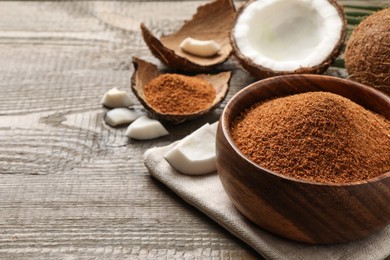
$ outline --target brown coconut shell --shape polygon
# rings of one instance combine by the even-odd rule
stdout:
[[[274,76],[284,75],[291,74],[320,74],[326,71],[332,62],[337,58],[341,51],[342,45],[345,39],[346,35],[346,30],[347,24],[343,8],[336,0],[328,0],[335,8],[339,14],[343,21],[340,39],[334,47],[330,55],[321,63],[316,66],[310,67],[302,67],[294,71],[275,71],[268,68],[255,63],[249,58],[244,55],[240,50],[237,45],[234,36],[234,29],[238,19],[246,7],[258,0],[250,0],[245,3],[238,11],[230,34],[231,43],[233,48],[233,54],[237,59],[243,68],[247,71],[253,76],[258,79],[262,79]],[[283,15],[281,14],[274,14],[277,15]]]
[[[371,15],[364,19],[353,31],[347,43],[345,54],[345,65],[350,79],[376,88],[389,95],[390,95],[390,8],[386,8]]]
[[[212,104],[208,108],[193,114],[169,114],[156,111],[146,100],[144,93],[144,87],[152,80],[162,74],[155,65],[139,58],[133,57],[134,72],[131,78],[131,88],[136,97],[147,110],[151,113],[153,117],[176,124],[195,119],[208,113],[218,107],[224,101],[229,89],[229,83],[232,73],[229,71],[211,75],[212,74],[200,74],[193,76],[207,81],[213,86],[216,92],[216,96]]]
[[[229,32],[235,17],[235,8],[232,0],[216,0],[216,1],[199,7],[196,14],[190,20],[185,22],[183,26],[176,32],[169,35],[164,35],[159,38],[153,35],[149,29],[142,22],[141,27],[142,34],[145,42],[154,56],[167,66],[180,71],[193,72],[202,72],[210,70],[226,61],[230,56],[232,52],[232,47],[229,38]],[[180,44],[186,37],[191,37],[200,40],[214,40],[221,46],[221,50],[218,54],[211,57],[199,57],[185,52],[180,48]]]

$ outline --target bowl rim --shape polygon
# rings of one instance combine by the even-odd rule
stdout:
[[[390,178],[390,171],[384,173],[373,178],[358,181],[343,183],[319,182],[298,179],[272,171],[257,164],[244,155],[236,145],[230,133],[230,126],[227,121],[227,114],[228,108],[233,107],[233,105],[238,100],[249,93],[248,90],[254,88],[261,88],[268,82],[287,78],[291,79],[296,78],[309,78],[315,80],[328,80],[336,82],[348,83],[354,87],[358,87],[364,89],[364,91],[370,92],[386,102],[390,104],[390,97],[389,97],[380,91],[366,85],[346,79],[333,76],[310,74],[291,74],[289,75],[285,75],[277,76],[256,81],[243,88],[230,98],[222,112],[220,122],[222,132],[231,148],[243,159],[248,163],[262,171],[290,182],[296,182],[311,185],[326,186],[339,187],[364,185],[370,183],[378,182],[385,179]],[[334,93],[341,96],[340,94]],[[332,93],[334,92],[326,91]]]

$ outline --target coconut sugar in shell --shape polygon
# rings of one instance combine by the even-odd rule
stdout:
[[[157,77],[147,84],[144,89],[144,93],[146,98],[146,101],[158,111],[162,113],[179,114],[191,114],[206,109],[211,106],[216,96],[216,91],[210,83],[204,80],[199,78],[175,74],[164,74]]]
[[[155,79],[164,74],[160,71],[159,71],[156,65],[136,57],[133,57],[134,72],[131,78],[131,90],[137,98],[153,117],[176,124],[177,124],[200,117],[210,112],[216,108],[222,103],[228,92],[229,88],[229,82],[232,75],[231,71],[220,72],[216,74],[199,74],[190,76],[192,82],[195,80],[205,82],[213,87],[214,91],[212,95],[214,97],[211,103],[207,102],[208,106],[205,106],[204,109],[198,109],[182,111],[162,110],[157,107],[152,106],[147,100],[146,93],[145,91],[148,84]],[[161,98],[161,106],[166,106],[166,99],[163,95]],[[177,95],[173,88],[172,93],[166,93],[169,95]]]

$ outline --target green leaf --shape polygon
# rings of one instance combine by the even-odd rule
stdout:
[[[364,6],[356,5],[347,4],[342,6],[344,6],[344,8],[350,8],[359,9],[367,11],[378,11],[383,9],[383,7],[381,6],[366,6],[368,5]]]
[[[340,58],[337,58],[331,65],[332,67],[341,68],[341,69],[345,68],[345,64],[344,59]]]
[[[349,25],[357,25],[365,18],[360,18],[350,17],[347,16],[346,18]]]
[[[357,11],[345,11],[345,13],[347,16],[354,17],[365,17],[373,13],[374,12],[368,11],[369,12]]]

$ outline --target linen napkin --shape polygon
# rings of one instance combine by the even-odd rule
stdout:
[[[298,259],[302,260],[306,259],[310,260],[317,259],[351,259],[355,260],[359,259],[363,260],[370,259],[383,259],[390,256],[390,225],[383,230],[365,239],[346,244],[332,245],[310,245],[292,241],[278,237],[260,228],[248,220],[234,207],[223,188],[218,176],[216,172],[208,175],[198,176],[189,176],[179,173],[172,168],[163,157],[166,152],[176,144],[173,144],[163,147],[149,149],[144,154],[144,162],[151,176],[162,182],[179,196],[218,223],[234,235],[245,242],[266,259]]]

